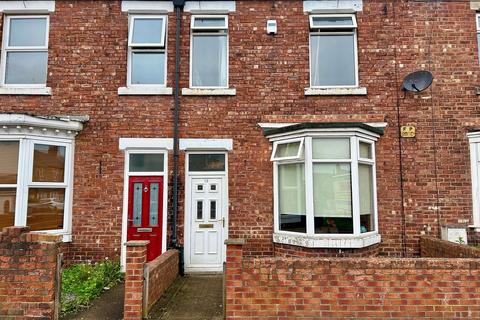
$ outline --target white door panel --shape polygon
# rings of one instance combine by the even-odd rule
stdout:
[[[223,201],[222,197],[224,185],[224,178],[191,178],[191,197],[190,214],[191,227],[190,248],[192,249],[190,255],[190,265],[207,265],[218,266],[222,264],[223,234],[225,212],[223,212]]]

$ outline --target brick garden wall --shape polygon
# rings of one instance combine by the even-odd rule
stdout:
[[[420,247],[421,257],[451,258],[480,258],[480,249],[478,248],[462,244],[455,243],[439,239],[427,237],[421,237]]]
[[[152,261],[146,264],[144,273],[145,275],[145,279],[144,312],[148,313],[148,312],[179,275],[179,252],[176,250],[169,250]]]
[[[29,233],[28,228],[10,227],[3,229],[0,233],[0,319],[38,319],[49,320],[58,318],[59,286],[59,268],[61,261],[58,244],[60,240],[59,236],[34,233]]]
[[[476,259],[374,258],[248,258],[242,257],[242,244],[232,244],[227,246],[228,254],[226,269],[226,319],[291,319],[295,318],[310,319],[370,319],[374,318],[387,319],[410,319],[414,318],[431,319],[468,319],[480,318],[480,260]]]
[[[303,1],[236,0],[236,11],[229,14],[229,85],[238,92],[233,97],[181,96],[180,138],[233,138],[234,149],[229,155],[229,234],[233,237],[250,237],[245,249],[251,256],[296,255],[296,248],[274,247],[272,242],[273,222],[273,184],[270,158],[271,146],[258,126],[258,122],[292,122],[337,121],[388,122],[385,134],[378,142],[376,148],[379,228],[383,240],[374,253],[393,256],[401,254],[403,241],[408,255],[418,255],[420,234],[436,234],[440,224],[471,223],[471,194],[469,156],[466,128],[480,126],[477,109],[479,101],[475,88],[479,83],[480,68],[478,60],[475,13],[469,6],[469,1],[395,1],[371,0],[363,1],[363,11],[357,13],[359,83],[369,91],[366,96],[304,96],[304,88],[309,86],[309,36],[308,15],[303,12]],[[91,119],[76,140],[73,203],[73,241],[66,252],[68,261],[115,259],[120,255],[124,172],[124,155],[118,148],[119,137],[172,138],[172,96],[119,96],[117,90],[126,84],[128,23],[128,15],[121,12],[121,0],[56,0],[56,10],[50,16],[48,76],[47,85],[52,88],[53,96],[1,96],[0,112],[27,112],[40,115],[59,114],[87,114]],[[417,69],[430,69],[436,77],[433,86],[421,94],[404,93],[399,90],[403,76]],[[182,18],[180,87],[188,87],[189,78],[190,14],[185,12]],[[417,126],[417,138],[402,141],[405,213],[401,210],[397,123]],[[167,87],[173,87],[175,18],[169,13],[167,48]],[[183,243],[183,182],[180,178],[179,242]],[[276,36],[268,36],[264,30],[267,19],[277,19],[280,30]],[[184,154],[180,153],[180,177],[184,177]],[[338,250],[324,250],[318,255],[337,255]],[[3,29],[3,16],[0,14],[0,34]],[[299,257],[305,255],[306,250],[298,250]],[[358,251],[346,253],[358,256]],[[397,105],[401,119],[397,119]]]

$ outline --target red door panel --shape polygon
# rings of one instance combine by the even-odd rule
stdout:
[[[129,177],[128,219],[127,234],[127,240],[149,240],[150,242],[147,247],[147,261],[151,261],[161,254],[162,246],[163,197],[163,177]]]

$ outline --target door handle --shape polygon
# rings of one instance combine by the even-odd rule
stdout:
[[[222,226],[225,227],[225,218],[224,217],[222,218],[214,221],[219,222],[221,221],[222,222]]]

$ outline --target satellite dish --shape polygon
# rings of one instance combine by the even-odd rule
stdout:
[[[411,73],[405,77],[403,82],[402,89],[407,91],[416,92],[421,92],[425,90],[432,84],[433,80],[433,76],[431,72],[427,71],[418,71]]]

